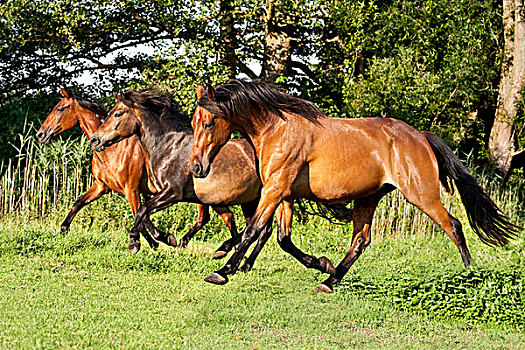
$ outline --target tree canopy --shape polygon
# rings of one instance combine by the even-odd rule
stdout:
[[[401,119],[418,128],[437,132],[452,145],[481,157],[486,155],[488,136],[494,120],[504,51],[502,5],[496,0],[463,1],[457,0],[320,1],[316,0],[219,1],[167,0],[72,1],[13,0],[0,4],[0,95],[4,101],[32,97],[38,92],[57,92],[59,87],[77,85],[77,90],[97,97],[108,96],[110,91],[132,87],[155,85],[173,92],[186,112],[190,114],[195,104],[195,83],[218,83],[230,77],[245,76],[281,84],[292,93],[319,104],[328,114],[341,117],[387,116]],[[523,107],[516,118],[523,118]]]

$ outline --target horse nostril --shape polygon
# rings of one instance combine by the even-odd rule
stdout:
[[[45,134],[46,133],[40,132],[39,131],[36,135],[36,137],[38,140],[42,140],[44,138]]]
[[[195,162],[194,169],[194,170],[197,175],[201,175],[202,173],[202,166],[200,162]]]
[[[94,146],[98,145],[100,143],[100,139],[96,138],[98,137],[92,136],[90,139],[90,143]]]

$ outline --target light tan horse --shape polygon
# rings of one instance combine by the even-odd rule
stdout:
[[[483,242],[493,245],[504,245],[517,233],[517,227],[511,224],[468,172],[444,141],[432,133],[419,131],[399,120],[382,118],[344,119],[328,117],[312,103],[292,96],[263,83],[231,80],[205,92],[202,86],[198,88],[198,106],[193,117],[194,139],[190,168],[195,177],[205,177],[217,153],[228,139],[233,131],[240,131],[254,147],[259,163],[259,171],[263,186],[260,202],[253,218],[244,231],[241,244],[225,266],[205,279],[211,283],[223,284],[228,281],[227,275],[235,273],[243,256],[258,232],[271,224],[271,219],[278,205],[300,198],[329,203],[354,200],[353,220],[354,230],[350,250],[328,279],[316,287],[316,291],[331,292],[371,241],[370,229],[374,212],[381,198],[394,189],[399,189],[406,199],[425,213],[445,231],[458,247],[465,266],[472,262],[460,222],[446,211],[440,200],[439,182],[450,191],[452,182],[456,185],[466,210],[471,226]],[[288,238],[288,232],[281,230],[277,239],[281,243]]]

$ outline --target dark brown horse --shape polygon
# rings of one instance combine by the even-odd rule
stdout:
[[[259,171],[263,186],[260,202],[252,219],[247,225],[238,248],[224,267],[205,279],[210,282],[220,284],[227,283],[227,275],[235,273],[243,256],[258,232],[271,225],[271,219],[278,205],[301,197],[322,202],[336,202],[354,200],[353,220],[354,224],[353,238],[349,252],[328,279],[316,287],[316,291],[331,292],[371,241],[370,228],[374,211],[381,198],[394,189],[399,189],[407,200],[425,213],[446,232],[458,247],[465,266],[472,263],[460,222],[446,211],[441,202],[439,187],[440,181],[447,190],[452,190],[452,182],[456,185],[467,213],[471,226],[484,243],[504,246],[517,232],[517,227],[511,224],[477,183],[443,140],[431,132],[421,132],[399,120],[383,118],[343,119],[328,117],[314,104],[287,94],[263,83],[231,80],[215,88],[209,88],[204,94],[202,88],[198,89],[198,106],[193,116],[194,140],[190,168],[195,177],[205,177],[221,148],[228,140],[233,131],[240,131],[252,143],[259,161]],[[288,232],[280,230],[278,234],[279,244],[288,239]]]
[[[61,226],[63,232],[67,230],[75,216],[84,206],[94,201],[111,190],[124,195],[128,201],[135,217],[140,206],[140,194],[148,195],[157,191],[148,181],[145,154],[138,138],[134,136],[114,146],[108,148],[102,152],[94,153],[92,160],[92,170],[94,181],[91,187],[75,203]],[[86,99],[76,96],[70,90],[60,89],[63,97],[53,109],[36,134],[38,141],[45,144],[49,143],[51,138],[78,125],[89,139],[100,126],[107,113],[97,104]],[[146,219],[145,223],[147,227],[159,240],[171,245],[176,246],[176,239],[172,235],[168,235],[155,228],[150,221]],[[208,206],[199,206],[199,214],[195,226],[190,230],[189,235],[195,234],[209,219]],[[149,234],[145,228],[141,227],[140,231],[146,239],[151,247],[155,248],[159,245]],[[129,250],[135,254],[140,248],[138,237],[130,237]],[[223,215],[225,222],[230,226],[231,216]]]

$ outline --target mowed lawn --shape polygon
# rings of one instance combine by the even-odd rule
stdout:
[[[314,270],[308,270],[278,247],[273,236],[251,272],[234,275],[226,286],[206,284],[202,279],[225,262],[212,260],[213,251],[228,235],[217,218],[184,249],[173,249],[163,246],[156,252],[148,248],[143,240],[142,250],[134,257],[127,252],[127,229],[130,223],[129,213],[123,220],[106,219],[100,211],[93,222],[87,219],[95,210],[86,209],[85,217],[80,214],[68,233],[60,233],[59,225],[62,213],[42,219],[4,218],[0,223],[0,348],[101,348],[336,349],[423,349],[525,349],[524,314],[525,254],[523,237],[502,250],[484,246],[468,229],[467,238],[476,265],[470,270],[464,269],[457,249],[445,234],[383,237],[374,241],[333,294],[315,294],[312,289],[326,277]],[[336,264],[345,255],[351,235],[351,225],[337,226],[316,218],[304,224],[294,223],[293,241],[307,253],[329,256]],[[157,222],[161,228],[177,233],[178,238],[191,223],[191,219],[169,225],[170,219],[158,217]]]

